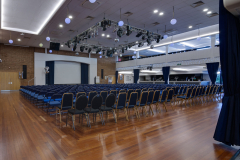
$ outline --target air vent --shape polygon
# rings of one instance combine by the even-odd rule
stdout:
[[[80,5],[83,7],[88,9],[93,10],[99,7],[101,3],[97,1],[95,3],[91,3],[87,0],[85,1]]]
[[[32,39],[29,37],[25,37],[24,35],[24,39]]]
[[[171,30],[167,30],[166,33],[166,34],[171,35],[173,35],[177,33],[178,31],[174,29],[169,29]]]
[[[152,24],[155,26],[160,24],[161,23],[155,22]]]
[[[200,6],[206,3],[203,3],[205,2],[199,1],[197,2],[196,2],[190,5],[191,7],[195,8]]]
[[[71,32],[76,32],[74,30],[70,29],[70,30],[67,31]]]
[[[95,17],[88,16],[84,19],[91,20],[95,19],[93,18]]]
[[[220,15],[216,12],[213,13],[209,14],[207,14],[207,17],[211,18],[212,17]]]
[[[132,15],[134,13],[128,12],[124,13],[124,15],[128,17]]]

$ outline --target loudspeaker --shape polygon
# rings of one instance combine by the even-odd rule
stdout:
[[[27,65],[23,65],[23,79],[27,79]]]
[[[104,71],[105,70],[101,69],[101,79],[105,79],[102,77],[104,77],[103,74],[104,76]]]

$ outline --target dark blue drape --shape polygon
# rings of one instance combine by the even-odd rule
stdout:
[[[219,67],[219,62],[214,62],[216,63],[208,63],[206,64],[207,66],[208,73],[211,80],[212,84],[215,84],[217,76],[217,72]]]
[[[88,64],[81,63],[81,84],[88,84]]]
[[[170,67],[169,66],[167,67],[162,67],[163,76],[165,83],[165,84],[169,84],[169,77]]]
[[[49,72],[50,73],[46,74],[46,84],[49,85],[54,85],[54,68],[55,64],[54,66],[54,61],[46,61],[46,66],[50,67],[49,68]]]
[[[223,4],[223,0],[220,0],[219,7],[219,20],[220,42],[220,57],[221,67],[223,82],[224,93],[224,97],[222,101],[222,107],[214,135],[214,139],[229,145],[240,145],[240,82],[240,38],[240,23],[238,18],[233,16],[231,13],[226,10]]]
[[[138,83],[137,82],[139,78],[139,69],[134,69],[134,83]]]
[[[118,82],[118,71],[116,71],[115,75],[116,81],[116,85]]]

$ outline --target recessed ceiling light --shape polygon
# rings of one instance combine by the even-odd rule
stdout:
[[[189,28],[192,28],[192,26],[189,26]]]
[[[72,19],[73,18],[72,15],[69,15],[69,18]]]
[[[208,12],[207,13],[207,14],[211,14],[213,12],[210,11]]]
[[[159,15],[163,15],[165,13],[161,12],[160,11]]]
[[[18,41],[21,41],[21,39],[18,39]]]
[[[110,37],[110,35],[107,35],[107,37]]]
[[[103,38],[105,35],[106,34],[102,34]]]
[[[154,13],[157,13],[158,11],[159,10],[154,10]]]
[[[205,12],[209,10],[207,9],[206,7],[203,11]]]
[[[62,28],[64,26],[61,24],[58,26]]]
[[[138,41],[135,42],[138,43]]]
[[[63,47],[63,45],[60,46]]]

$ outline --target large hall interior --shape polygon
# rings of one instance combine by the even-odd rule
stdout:
[[[72,160],[76,159],[117,160],[227,160],[240,160],[240,26],[240,0],[16,0],[1,0],[0,33],[0,160]]]

